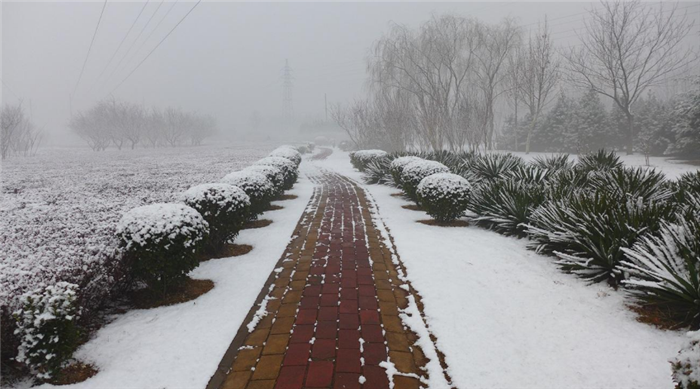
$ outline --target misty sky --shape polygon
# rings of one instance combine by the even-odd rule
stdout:
[[[585,11],[596,3],[525,3],[248,3],[202,2],[125,82],[117,86],[193,6],[195,2],[150,0],[145,7],[143,2],[108,2],[86,67],[73,99],[73,111],[84,110],[97,100],[113,94],[116,98],[163,107],[171,105],[216,116],[222,131],[246,131],[253,110],[259,110],[262,116],[279,115],[282,109],[282,67],[288,58],[295,77],[293,95],[295,116],[323,116],[325,92],[330,103],[343,102],[362,96],[365,80],[364,59],[370,46],[394,23],[416,26],[434,14],[450,12],[496,22],[505,17],[516,17],[521,25],[531,28],[547,14],[555,42],[560,45],[576,43],[576,29],[582,28]],[[34,121],[45,128],[54,140],[63,138],[69,114],[69,95],[76,85],[102,6],[102,2],[69,2],[33,3],[4,1],[2,5],[2,97],[4,102],[14,102],[21,98],[27,108],[31,105]],[[143,12],[110,65],[105,67],[142,8]],[[680,4],[695,19],[700,12],[700,2]]]

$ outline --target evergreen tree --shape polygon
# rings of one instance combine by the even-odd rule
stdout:
[[[635,130],[636,134],[635,145],[635,151],[642,153],[647,157],[647,165],[648,163],[648,157],[652,155],[662,155],[668,147],[669,143],[669,134],[668,111],[665,105],[655,96],[650,94],[647,98],[639,100],[635,107]]]
[[[563,93],[559,97],[554,107],[547,114],[542,124],[536,129],[533,150],[539,151],[558,152],[565,151],[564,141],[566,133],[570,131],[574,121],[575,102]]]
[[[671,115],[671,123],[669,124],[672,132],[675,137],[675,141],[671,149],[672,152],[688,157],[700,157],[700,77],[695,82],[697,87],[693,92],[683,96],[675,106]]]
[[[567,152],[575,152],[580,154],[593,152],[606,147],[608,139],[606,135],[607,131],[607,113],[597,93],[592,90],[590,90],[580,98],[576,106],[574,118],[575,124],[570,127],[570,131],[565,134],[565,143]]]

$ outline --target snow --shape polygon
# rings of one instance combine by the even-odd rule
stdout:
[[[459,191],[459,197],[466,197],[468,194],[471,187],[468,181],[464,177],[450,173],[436,173],[423,178],[417,188],[417,192],[424,197],[442,197],[448,194],[456,195]]]
[[[305,177],[300,177],[298,183],[287,193],[299,196],[293,200],[278,203],[285,208],[263,214],[262,218],[274,220],[272,224],[266,228],[242,230],[235,243],[252,245],[254,249],[250,253],[233,258],[213,259],[203,263],[190,274],[191,278],[213,280],[216,286],[211,291],[190,302],[147,310],[135,310],[119,316],[115,320],[98,331],[93,338],[79,349],[75,356],[82,361],[92,363],[98,367],[100,373],[84,382],[60,388],[92,388],[119,387],[142,388],[203,388],[214,373],[221,359],[259,293],[260,289],[288,244],[295,227],[312,194],[313,184]],[[41,388],[49,388],[54,386],[42,384]],[[270,240],[270,236],[280,237]]]
[[[401,175],[402,180],[419,184],[422,179],[430,175],[438,173],[449,173],[449,170],[446,166],[439,162],[430,160],[420,160],[411,162],[404,166]]]
[[[166,239],[178,236],[186,236],[190,238],[183,244],[188,248],[204,238],[209,226],[200,213],[187,205],[175,203],[157,203],[134,208],[125,214],[117,225],[116,232],[118,236],[123,237],[127,240],[127,250],[133,245],[142,246],[152,243],[157,244]]]
[[[193,205],[198,204],[216,204],[215,209],[219,212],[231,209],[239,209],[250,205],[250,198],[241,188],[232,185],[217,183],[210,183],[193,186],[182,194],[182,200],[187,204]],[[207,213],[202,216],[209,216]]]
[[[286,145],[279,147],[271,152],[269,156],[276,157],[280,157],[285,158],[293,162],[298,166],[301,162],[302,158],[298,150],[292,146]]]
[[[407,269],[407,276],[422,298],[428,327],[437,337],[438,347],[445,355],[449,373],[456,387],[559,388],[674,388],[668,358],[676,355],[684,339],[683,334],[675,331],[664,331],[636,321],[635,314],[626,308],[623,293],[600,284],[590,286],[573,276],[561,273],[552,259],[525,249],[528,241],[507,237],[476,227],[440,227],[423,225],[415,221],[426,218],[423,213],[400,208],[407,201],[390,195],[398,189],[379,185],[366,185],[366,189],[376,201],[381,216],[394,239],[398,253]],[[336,150],[322,165],[361,182],[362,174],[351,168],[347,154]],[[669,177],[695,168],[651,159],[653,163],[669,169]]]
[[[680,384],[680,388],[690,388],[689,384],[693,383],[697,386],[700,381],[700,331],[687,332],[687,341],[676,357],[670,361],[675,365],[674,378]]]

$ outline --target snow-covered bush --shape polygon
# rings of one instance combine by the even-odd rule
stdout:
[[[665,222],[657,234],[644,236],[631,248],[622,248],[627,259],[621,262],[620,268],[629,274],[629,279],[622,282],[629,288],[630,294],[640,303],[657,305],[679,322],[690,325],[695,329],[700,328],[700,220],[695,217],[687,220],[682,218],[675,224]]]
[[[658,231],[663,220],[673,220],[674,206],[666,202],[645,202],[641,200],[623,200],[601,193],[580,191],[563,200],[546,202],[532,213],[525,231],[535,243],[531,246],[539,252],[555,254],[559,259],[557,263],[564,270],[575,274],[591,282],[607,281],[616,286],[622,278],[622,273],[617,267],[623,259],[623,248],[631,248],[641,235]]]
[[[449,222],[454,220],[462,215],[466,209],[469,201],[471,186],[465,178],[451,173],[437,173],[424,178],[419,184],[417,188],[417,194],[419,203],[424,210],[432,217],[439,222]]]
[[[692,331],[687,333],[688,338],[676,357],[670,360],[672,367],[672,374],[673,380],[676,384],[676,389],[700,389],[700,331]]]
[[[523,235],[524,223],[530,222],[530,216],[545,200],[545,186],[541,183],[512,178],[507,179],[489,180],[484,182],[475,189],[472,194],[469,209],[477,215],[474,219],[478,224],[492,229],[505,235]]]
[[[524,165],[523,160],[519,157],[509,154],[504,154],[487,153],[483,154],[479,154],[468,160],[468,164],[467,168],[475,175],[478,180],[492,180],[502,178],[508,172],[516,168]]]
[[[412,162],[420,161],[424,159],[416,156],[402,156],[392,160],[389,166],[389,171],[391,175],[393,180],[394,186],[401,187],[401,175],[403,171],[403,168]]]
[[[419,160],[410,163],[404,166],[401,176],[401,187],[407,196],[411,199],[417,202],[418,200],[416,192],[418,186],[424,178],[437,173],[449,173],[449,169],[441,163],[435,161],[423,160]]]
[[[292,146],[282,146],[270,152],[269,156],[274,157],[278,157],[285,158],[293,162],[297,166],[299,166],[302,160],[301,153],[297,149]]]
[[[671,182],[671,186],[674,200],[682,206],[682,205],[686,204],[690,196],[700,197],[700,170],[692,173],[686,173],[676,180]]]
[[[283,175],[283,179],[282,190],[287,190],[292,188],[298,177],[298,171],[297,167],[295,163],[285,158],[279,157],[266,157],[256,162],[256,165],[268,166],[272,166],[278,168],[282,171]]]
[[[587,186],[592,190],[604,192],[610,196],[623,201],[629,198],[633,200],[641,198],[645,201],[665,201],[671,196],[672,192],[669,184],[666,180],[664,174],[651,169],[622,167],[589,173]]]
[[[270,181],[273,186],[275,190],[275,196],[280,194],[285,190],[283,189],[285,177],[283,170],[281,168],[269,165],[251,165],[253,166],[246,167],[243,171],[248,171],[260,173],[264,175]]]
[[[607,151],[602,149],[594,153],[590,153],[580,157],[578,162],[575,166],[576,169],[586,172],[616,169],[622,167],[623,163],[614,151]]]
[[[351,153],[350,156],[352,165],[360,171],[364,172],[366,168],[371,162],[375,162],[380,160],[388,158],[388,152],[381,150],[362,150]]]
[[[182,280],[188,273],[198,265],[196,254],[201,248],[209,232],[208,224],[199,212],[189,206],[173,203],[160,203],[135,208],[125,214],[120,221],[117,227],[117,235],[126,254],[129,259],[134,276],[154,287],[164,288],[171,283]]]
[[[78,331],[76,323],[80,311],[76,303],[78,285],[64,282],[59,283],[24,294],[21,298],[21,308],[14,312],[14,316],[17,323],[15,334],[20,337],[20,343],[16,360],[28,366],[33,374],[38,378],[44,380],[56,377],[60,371],[71,357],[78,345]]]
[[[231,173],[225,176],[221,181],[223,183],[236,186],[242,189],[248,195],[250,202],[250,208],[249,217],[253,220],[267,209],[275,195],[276,191],[274,187],[268,178],[264,174],[248,170],[244,170]]]
[[[209,226],[209,236],[207,240],[207,249],[211,252],[218,250],[224,244],[235,238],[249,217],[250,207],[250,198],[241,188],[227,184],[213,183],[194,186],[183,193],[182,198],[183,202],[200,213]]]

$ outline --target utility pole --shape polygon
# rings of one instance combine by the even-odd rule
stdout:
[[[287,125],[291,125],[291,123],[293,116],[293,99],[292,95],[293,79],[292,70],[287,59],[285,61],[285,65],[283,69],[283,111],[284,119]]]

